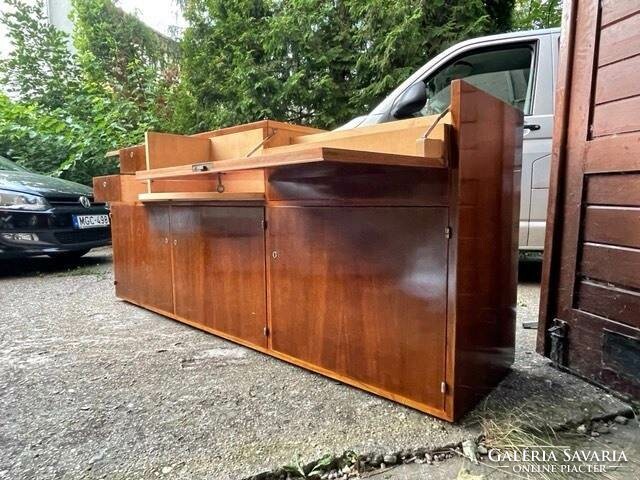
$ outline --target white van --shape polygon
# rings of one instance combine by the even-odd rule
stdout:
[[[367,115],[355,118],[339,129],[347,129],[414,116],[438,114],[448,107],[450,95],[449,88],[451,80],[464,78],[468,82],[521,109],[525,115],[522,174],[519,243],[521,255],[537,257],[543,251],[549,186],[549,172],[552,141],[554,89],[556,77],[560,29],[547,29],[511,33],[477,38],[456,44],[435,57],[414,73]],[[409,90],[415,91],[418,86],[424,86],[424,103],[415,104],[416,97]]]

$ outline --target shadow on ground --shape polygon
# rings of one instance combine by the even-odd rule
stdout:
[[[5,260],[0,260],[0,278],[8,278],[38,276],[46,274],[50,274],[62,276],[71,275],[83,275],[96,273],[99,270],[104,271],[104,266],[112,262],[111,249],[107,247],[95,249],[80,259],[73,261],[64,261],[55,259],[45,256],[26,258],[20,258]]]

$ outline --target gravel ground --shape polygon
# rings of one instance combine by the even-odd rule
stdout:
[[[109,248],[92,252],[77,268],[69,270],[43,258],[0,265],[0,388],[0,479],[107,478],[238,479],[290,463],[298,454],[305,461],[316,459],[326,453],[357,452],[391,452],[414,447],[436,447],[478,434],[477,416],[485,414],[498,419],[514,406],[542,413],[548,420],[559,424],[621,409],[625,405],[595,387],[548,367],[548,362],[534,353],[535,331],[518,328],[518,348],[515,369],[496,392],[463,421],[455,426],[239,346],[115,299]],[[519,286],[519,327],[522,320],[536,320],[539,285],[527,280]]]

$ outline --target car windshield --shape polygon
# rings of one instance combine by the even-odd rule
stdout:
[[[29,171],[4,157],[0,156],[0,170],[11,171],[23,172],[27,172]]]

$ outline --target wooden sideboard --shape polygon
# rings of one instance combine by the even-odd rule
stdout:
[[[117,179],[95,178],[95,198],[111,202],[116,294],[122,299],[222,337],[450,421],[459,418],[503,378],[513,361],[517,275],[517,239],[522,128],[522,113],[462,81],[453,82],[450,113],[442,118],[424,117],[347,131],[327,132],[268,121],[187,137],[149,133],[145,145],[119,150],[120,158],[144,152],[145,168],[133,172],[128,161]]]

